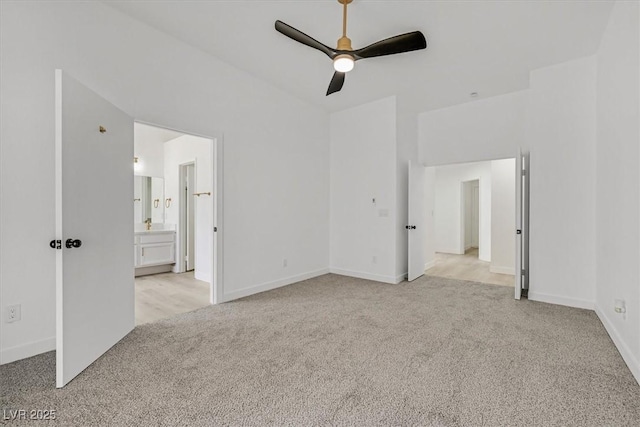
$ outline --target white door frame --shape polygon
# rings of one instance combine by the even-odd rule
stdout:
[[[224,243],[224,171],[223,167],[224,163],[224,147],[222,135],[214,137],[194,132],[158,124],[141,120],[135,120],[135,122],[202,138],[208,139],[212,141],[210,153],[211,164],[213,168],[211,185],[213,202],[213,226],[210,252],[212,255],[212,272],[210,284],[210,304],[218,304],[224,302],[224,255],[223,251]]]
[[[515,164],[516,194],[515,200],[516,204],[515,212],[516,216],[515,220],[516,230],[516,261],[514,291],[514,297],[517,301],[521,299],[522,291],[522,232],[523,216],[522,212],[523,200],[522,188],[523,166],[523,159],[521,150],[518,146]]]
[[[178,230],[180,237],[177,242],[178,246],[177,250],[178,256],[178,261],[176,269],[176,273],[182,273],[188,271],[187,267],[185,264],[187,251],[188,233],[188,219],[186,213],[190,197],[192,204],[192,209],[194,210],[193,219],[194,237],[197,232],[197,210],[194,209],[196,201],[192,199],[195,197],[187,192],[179,198],[179,219]],[[179,194],[183,194],[183,190],[186,185],[185,175],[188,167],[193,165],[193,182],[189,182],[189,187],[193,192],[197,187],[196,177],[197,169],[197,159],[194,159],[178,165],[179,172],[178,187]],[[195,254],[190,254],[194,256],[193,263],[195,267]]]

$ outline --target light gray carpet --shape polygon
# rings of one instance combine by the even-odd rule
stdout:
[[[601,426],[640,426],[640,390],[594,312],[526,301],[514,302],[511,288],[431,277],[395,286],[332,275],[328,275],[218,306],[209,307],[165,321],[140,326],[61,391],[54,388],[54,352],[0,367],[3,409],[56,409],[60,425],[146,426],[151,425],[297,425],[545,426],[550,425]]]

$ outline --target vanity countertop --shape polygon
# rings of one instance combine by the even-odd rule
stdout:
[[[175,233],[175,230],[165,230],[167,229],[161,230],[155,230],[151,229],[153,230],[149,230],[135,231],[134,234],[137,235],[157,234],[170,234]]]
[[[134,226],[134,235],[160,234],[171,233],[176,233],[176,228],[174,224],[159,223],[155,223],[151,225],[151,230],[146,230],[146,224],[136,223]]]

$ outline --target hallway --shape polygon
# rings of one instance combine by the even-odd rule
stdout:
[[[478,259],[478,248],[471,248],[463,255],[440,253],[436,253],[436,258],[435,265],[424,273],[429,276],[450,278],[506,286],[514,286],[515,277],[513,275],[494,273],[490,272],[490,263]]]

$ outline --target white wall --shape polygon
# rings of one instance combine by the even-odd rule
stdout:
[[[528,101],[526,145],[530,150],[530,281],[529,299],[593,308],[595,284],[595,191],[596,87],[596,57],[589,57],[538,70],[532,72]]]
[[[394,96],[353,108],[331,114],[330,121],[331,160],[330,165],[331,198],[330,229],[330,268],[332,272],[392,283],[396,282],[396,145],[396,100]]]
[[[164,171],[164,158],[163,141],[157,138],[157,133],[149,130],[149,126],[141,125],[137,123],[134,126],[134,156],[138,158],[138,162],[134,167],[134,175],[140,176],[163,177]]]
[[[639,19],[640,9],[637,2],[617,2],[613,9],[597,55],[598,74],[597,81],[597,117],[598,133],[596,167],[597,172],[596,197],[597,208],[596,223],[596,310],[630,368],[640,382],[640,223],[640,204],[638,163],[640,154],[639,107]],[[624,316],[614,312],[614,299],[626,300],[627,312]]]
[[[516,239],[515,231],[516,227],[515,222],[515,159],[491,160],[491,262],[490,271],[503,274],[515,274],[515,251]]]
[[[591,57],[572,61],[532,72],[530,90],[424,113],[419,116],[419,144],[421,160],[429,165],[514,157],[517,145],[531,152],[531,183],[530,298],[567,305],[592,308],[594,303],[595,269],[595,198],[593,190],[595,183],[595,58]]]
[[[61,68],[140,121],[223,139],[224,163],[224,298],[235,298],[326,272],[329,264],[329,119],[328,114],[200,51],[97,2],[3,2],[0,20],[1,160],[1,212],[0,273],[2,305],[22,303],[22,321],[1,325],[0,358],[4,362],[53,349],[55,317],[54,252],[47,246],[54,233],[54,68]],[[24,188],[29,188],[30,197],[23,197]],[[30,165],[30,173],[24,174],[25,164]],[[285,256],[289,266],[282,267]]]
[[[172,202],[165,212],[167,224],[176,224],[176,242],[180,242],[183,237],[180,225],[180,205],[184,192],[179,189],[180,178],[179,169],[180,165],[195,162],[195,183],[194,192],[213,192],[213,169],[212,160],[213,140],[187,135],[163,143],[164,154],[165,198],[171,198]],[[191,195],[194,201],[195,217],[195,269],[194,274],[196,279],[209,282],[212,280],[212,267],[213,255],[211,251],[211,231],[213,227],[213,197],[205,196],[196,197]],[[175,251],[179,256],[178,244]]]
[[[524,139],[525,112],[527,91],[522,91],[505,95],[482,99],[447,108],[421,113],[418,118],[419,134],[418,139],[419,157],[422,164],[432,166],[515,157],[516,148]]]
[[[434,218],[435,230],[436,252],[459,254],[463,254],[465,250],[464,237],[464,222],[462,211],[464,203],[462,191],[462,184],[466,181],[479,180],[480,195],[479,206],[479,259],[491,262],[491,162],[479,162],[477,163],[459,164],[439,167],[435,168],[435,213]]]

